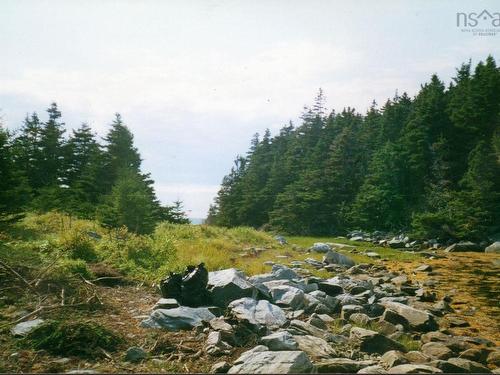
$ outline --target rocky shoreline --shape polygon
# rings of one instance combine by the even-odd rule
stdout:
[[[500,349],[491,341],[485,338],[453,335],[450,328],[469,324],[453,314],[452,296],[439,297],[421,282],[414,282],[403,272],[390,271],[384,264],[355,264],[352,259],[335,251],[330,244],[315,244],[309,251],[325,253],[321,262],[308,257],[304,262],[294,260],[290,265],[274,264],[270,273],[248,277],[237,269],[227,269],[208,273],[207,291],[213,296],[212,306],[196,307],[180,306],[175,299],[160,299],[149,317],[141,322],[141,327],[171,330],[194,330],[203,344],[203,350],[217,362],[210,371],[217,373],[335,373],[481,373],[500,372]],[[323,278],[312,276],[310,271],[302,268],[305,263],[330,272],[333,277]],[[231,363],[217,361],[217,357],[244,350],[240,356]],[[424,274],[432,273],[432,267],[424,264],[413,271]]]

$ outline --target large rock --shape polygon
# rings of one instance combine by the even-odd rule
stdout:
[[[435,330],[438,326],[435,320],[432,315],[427,312],[420,310],[414,308],[404,304],[396,302],[388,301],[380,302],[385,308],[390,310],[397,314],[403,318],[407,321],[410,328],[414,330],[426,332],[427,331]]]
[[[272,351],[280,351],[284,350],[289,351],[298,350],[298,344],[294,338],[289,332],[285,331],[279,331],[281,332],[276,332],[272,334],[261,338],[261,343],[266,346]]]
[[[293,310],[297,310],[305,306],[306,301],[303,290],[294,287],[285,285],[281,285],[270,289],[271,294],[273,302],[281,306],[291,307]]]
[[[343,293],[343,288],[339,285],[331,282],[327,281],[323,281],[319,283],[318,284],[318,289],[328,295],[332,296],[336,296]]]
[[[462,241],[451,245],[445,249],[445,252],[467,252],[471,251],[476,252],[485,250],[484,249],[484,248],[478,244],[470,241]]]
[[[231,301],[245,297],[255,298],[257,294],[257,290],[251,283],[247,281],[243,273],[233,268],[219,271],[209,272],[208,285],[208,289],[211,291],[213,303],[218,306],[222,307],[226,307]]]
[[[404,364],[402,365],[396,366],[392,368],[387,372],[390,374],[425,374],[442,373],[443,371],[437,368],[426,365],[418,364]]]
[[[323,259],[323,263],[330,264],[335,264],[344,266],[349,267],[355,266],[355,262],[350,258],[340,253],[329,250],[324,256]]]
[[[453,357],[454,354],[452,350],[443,344],[438,342],[430,342],[423,345],[422,344],[421,351],[426,355],[437,359],[444,360]]]
[[[357,372],[357,374],[387,374],[387,371],[382,367],[378,365],[375,365],[371,366],[365,367]]]
[[[304,351],[310,358],[314,360],[322,358],[330,358],[336,356],[336,352],[324,339],[317,337],[309,335],[305,335],[303,336],[294,336],[295,341],[298,345],[298,349]]]
[[[404,248],[406,244],[406,242],[402,239],[400,239],[396,237],[387,242],[390,247],[393,248]]]
[[[380,359],[380,364],[386,368],[391,368],[402,364],[406,364],[409,362],[404,353],[401,352],[396,350],[391,350],[382,355]]]
[[[281,308],[265,300],[256,301],[255,299],[249,298],[243,298],[232,302],[228,306],[234,316],[238,319],[248,321],[250,324],[267,326],[269,328],[278,328],[285,324],[287,320],[285,314]]]
[[[171,331],[188,330],[203,325],[203,322],[208,322],[215,318],[215,315],[210,312],[208,308],[198,308],[184,307],[185,306],[171,309],[159,309],[152,312],[149,318],[146,319],[141,322],[141,326],[147,328],[162,328]]]
[[[30,333],[30,332],[44,323],[44,319],[36,319],[32,320],[19,323],[16,325],[11,329],[11,333],[15,336],[25,336]]]
[[[485,252],[488,253],[500,253],[500,241],[496,241],[498,242],[495,242],[489,246],[485,248]]]
[[[316,366],[319,373],[356,373],[363,368],[375,365],[375,362],[367,360],[362,361],[358,361],[346,358],[333,358],[331,359],[323,360],[317,363]]]
[[[331,246],[325,243],[314,243],[310,250],[320,253],[326,253],[332,249]]]
[[[278,374],[301,373],[310,373],[313,371],[314,367],[310,360],[304,352],[300,351],[265,351],[261,352],[255,352],[248,356],[244,353],[236,360],[234,366],[227,372],[230,374]]]
[[[316,337],[321,338],[329,342],[334,342],[338,343],[340,341],[345,341],[346,339],[339,335],[335,335],[326,330],[321,329],[314,326],[306,322],[298,320],[292,320],[288,328],[287,329],[291,334],[296,335],[310,335]]]
[[[471,373],[491,373],[491,370],[490,370],[485,366],[477,362],[461,358],[449,358],[448,362],[465,370],[466,372]]]
[[[406,348],[401,344],[374,331],[369,330],[357,327],[353,327],[350,332],[350,340],[351,340],[359,345],[361,351],[368,353],[377,353],[382,354],[390,350],[396,350],[406,352]]]

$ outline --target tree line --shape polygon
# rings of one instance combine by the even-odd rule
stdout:
[[[27,116],[17,132],[10,132],[0,125],[0,214],[4,215],[24,211],[46,212],[52,210],[56,210],[87,219],[98,219],[101,223],[113,227],[125,226],[130,230],[139,233],[150,233],[158,221],[167,221],[179,223],[189,222],[183,211],[181,202],[176,202],[172,205],[162,206],[155,193],[150,175],[141,171],[141,157],[133,142],[133,134],[124,123],[120,114],[116,114],[103,143],[99,141],[96,135],[85,122],[66,137],[65,123],[61,121],[61,114],[55,102],[47,109],[48,119],[43,122],[35,112]]]
[[[489,57],[473,68],[470,63],[462,64],[448,87],[434,74],[414,98],[397,94],[380,108],[374,103],[364,115],[348,107],[337,113],[327,113],[324,107],[324,96],[321,89],[312,107],[305,107],[299,126],[289,123],[274,136],[267,129],[262,137],[256,134],[246,155],[237,157],[229,174],[225,176],[217,196],[209,211],[208,222],[223,226],[249,226],[276,230],[287,233],[307,235],[341,234],[352,229],[395,231],[406,230],[418,237],[460,238],[481,239],[500,232],[500,72],[493,57]]]

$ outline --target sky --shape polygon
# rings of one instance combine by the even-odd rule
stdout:
[[[457,12],[500,12],[499,1],[421,0],[341,0],[197,0],[168,1],[54,0],[0,0],[0,116],[9,129],[17,129],[28,112],[36,111],[45,119],[45,110],[52,101],[57,102],[69,129],[86,122],[102,137],[107,131],[115,113],[119,112],[133,133],[143,160],[142,170],[152,173],[157,194],[164,204],[181,199],[189,217],[204,218],[222,179],[232,166],[235,156],[246,152],[253,134],[269,128],[274,134],[290,120],[297,122],[304,105],[311,104],[320,87],[325,91],[327,108],[338,110],[350,106],[364,113],[374,99],[382,104],[398,90],[413,96],[434,72],[447,83],[460,65],[470,59],[474,64],[490,55],[500,60],[500,35],[475,35],[456,26]]]

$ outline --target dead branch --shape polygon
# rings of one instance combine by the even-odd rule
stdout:
[[[37,290],[22,276],[20,274],[7,264],[0,260],[0,266],[1,266],[10,273],[20,280],[30,289],[38,295],[39,294]]]

